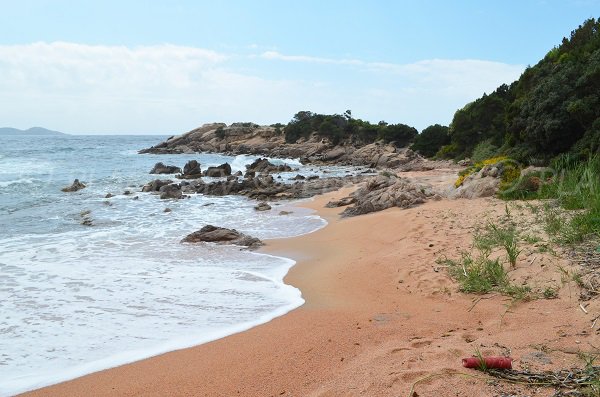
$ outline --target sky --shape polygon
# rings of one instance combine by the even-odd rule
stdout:
[[[374,122],[404,123],[422,129],[434,123],[449,124],[455,111],[501,84],[516,81],[527,65],[533,65],[587,18],[600,17],[600,0],[345,0],[224,0],[220,1],[62,0],[0,0],[0,125],[25,129],[34,125],[74,134],[178,134],[210,122],[252,121],[260,124],[287,123],[300,109],[321,113],[341,113],[350,108],[354,117]]]

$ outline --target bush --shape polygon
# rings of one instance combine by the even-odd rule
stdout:
[[[492,158],[498,155],[499,148],[497,146],[493,145],[491,139],[483,141],[476,145],[472,152],[471,159],[475,163],[484,161],[486,159]]]
[[[410,148],[413,150],[426,157],[433,157],[439,151],[441,147],[450,143],[450,137],[448,133],[449,128],[438,124],[435,124],[424,129],[420,134],[416,136],[413,143]]]

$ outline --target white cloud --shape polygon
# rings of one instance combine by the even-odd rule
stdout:
[[[523,70],[523,66],[476,60],[427,60],[410,64],[378,63],[352,59],[335,59],[298,55],[285,55],[275,51],[262,52],[254,56],[235,56],[204,49],[166,44],[140,47],[108,46],[55,42],[0,47],[0,119],[4,124],[21,128],[39,125],[68,132],[178,133],[210,121],[254,121],[259,123],[286,122],[297,110],[312,110],[318,112],[341,112],[351,108],[356,116],[373,121],[403,122],[421,128],[433,123],[448,123],[456,109],[503,83],[515,80]],[[302,68],[290,68],[291,63],[298,63]]]

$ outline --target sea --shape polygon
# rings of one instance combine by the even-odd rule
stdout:
[[[182,238],[208,224],[236,229],[261,239],[294,237],[315,231],[325,226],[326,222],[310,210],[298,206],[299,202],[277,202],[269,212],[254,211],[255,201],[239,196],[210,197],[198,194],[182,200],[160,200],[157,195],[141,192],[141,185],[159,177],[148,173],[156,162],[182,167],[193,158],[204,168],[228,162],[236,173],[255,160],[256,156],[228,156],[215,154],[141,155],[137,150],[154,145],[166,138],[158,136],[64,136],[0,137],[0,396],[8,396],[159,354],[208,342],[269,321],[303,304],[301,291],[283,282],[284,276],[294,263],[291,259],[242,250],[238,247],[207,244],[181,244]],[[320,168],[302,165],[297,159],[271,159],[276,164],[286,163],[298,170],[280,175],[287,184],[297,174],[330,177],[358,173],[364,170],[347,167]],[[60,190],[77,179],[87,185],[85,189],[69,194]]]

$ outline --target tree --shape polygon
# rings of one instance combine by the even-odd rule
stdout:
[[[450,144],[451,140],[450,141],[449,129],[447,126],[443,126],[439,124],[435,124],[428,127],[421,131],[421,133],[415,137],[414,142],[411,146],[411,149],[426,157],[432,157],[439,151],[441,147]]]

